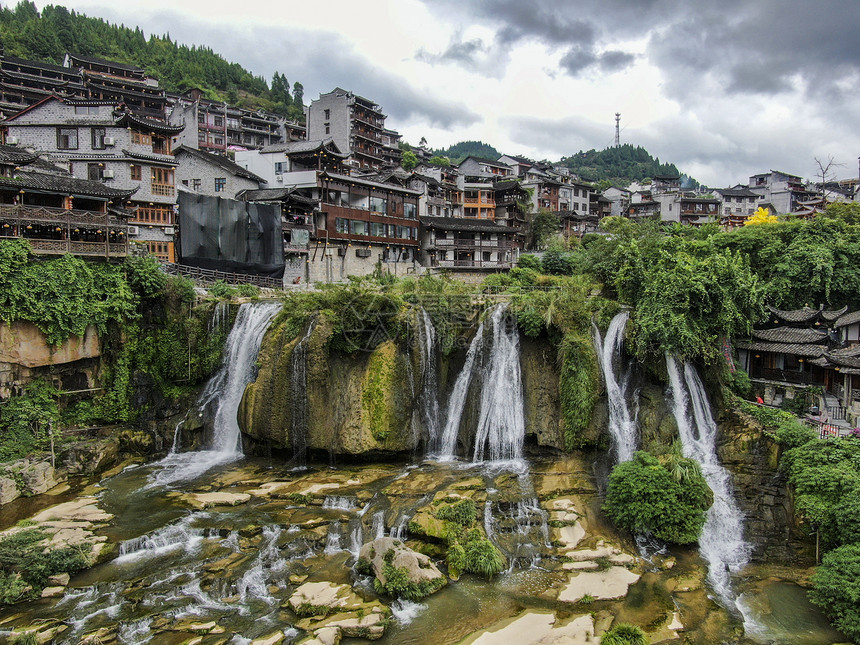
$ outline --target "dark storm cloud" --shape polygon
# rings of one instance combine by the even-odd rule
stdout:
[[[445,51],[438,54],[434,54],[423,48],[419,49],[415,56],[417,60],[428,63],[433,64],[440,62],[450,62],[461,63],[467,66],[471,66],[478,63],[478,56],[486,51],[486,47],[484,43],[481,39],[473,39],[465,41],[455,37],[451,42]]]
[[[635,55],[618,50],[614,50],[598,53],[580,48],[571,48],[559,61],[559,66],[570,75],[575,77],[589,68],[595,67],[604,72],[612,72],[621,70],[634,62]]]
[[[375,66],[354,50],[348,40],[336,33],[283,28],[205,23],[177,13],[162,13],[137,22],[148,33],[162,34],[169,32],[173,39],[183,43],[208,46],[225,58],[269,79],[275,71],[283,72],[291,83],[298,81],[303,84],[306,104],[323,92],[328,92],[339,86],[376,101],[391,118],[386,124],[394,129],[413,122],[424,122],[430,125],[447,128],[472,124],[480,118],[460,102],[445,100],[443,95],[427,95],[385,69]],[[118,9],[100,12],[102,17],[115,22],[129,21]]]

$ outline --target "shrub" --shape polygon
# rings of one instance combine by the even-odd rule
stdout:
[[[383,566],[383,574],[386,580],[384,585],[378,577],[374,579],[374,588],[377,593],[415,601],[419,600],[435,592],[447,583],[446,578],[442,576],[429,580],[422,580],[418,582],[410,582],[407,570],[402,567],[395,567],[387,561]]]
[[[260,288],[252,284],[245,283],[237,286],[236,291],[239,296],[247,298],[254,298],[260,296]]]
[[[446,557],[446,561],[452,578],[458,578],[462,572],[464,572],[466,565],[466,555],[464,547],[458,543],[454,543],[449,548]]]
[[[167,276],[156,259],[152,256],[147,255],[142,257],[130,257],[126,259],[125,265],[129,284],[136,293],[145,299],[155,298],[160,295],[167,282]]]
[[[464,553],[465,557],[464,570],[484,577],[490,579],[502,571],[505,566],[505,558],[497,548],[487,538],[479,538],[468,541],[464,547]]]
[[[469,499],[462,499],[452,504],[447,504],[438,509],[435,514],[437,518],[457,523],[463,526],[468,526],[474,523],[476,518],[476,508],[473,500]]]
[[[73,573],[87,566],[88,562],[82,551],[75,548],[62,548],[44,552],[47,535],[39,529],[26,529],[6,536],[0,540],[0,601],[7,603],[15,602],[25,595],[37,597],[46,583],[49,576],[61,573]],[[31,589],[28,593],[24,587],[28,585]]]
[[[697,541],[705,520],[705,512],[713,502],[712,494],[698,468],[682,462],[690,460],[674,458],[670,462],[677,462],[682,475],[661,464],[655,457],[645,452],[635,452],[633,460],[616,465],[610,476],[608,492],[603,509],[616,525],[635,534],[650,534],[660,539],[677,544],[689,544]]]
[[[603,634],[600,641],[601,645],[647,645],[648,641],[642,629],[636,626],[625,623],[620,623]]]
[[[745,370],[738,368],[733,372],[729,372],[726,378],[726,384],[733,393],[741,397],[747,397],[751,390],[751,383],[749,375]]]
[[[237,288],[229,285],[222,280],[217,280],[207,289],[210,295],[216,298],[230,298],[237,294]]]
[[[810,600],[821,608],[830,618],[834,626],[856,642],[860,642],[860,543],[840,547],[826,554],[821,565],[812,576],[813,589],[809,593]]]
[[[517,267],[534,270],[538,272],[542,270],[542,267],[540,258],[531,254],[522,254],[517,263]]]

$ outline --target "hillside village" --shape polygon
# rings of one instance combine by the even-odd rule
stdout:
[[[716,189],[683,190],[680,176],[655,176],[648,181],[598,191],[595,184],[560,165],[504,154],[495,159],[470,156],[453,165],[426,148],[402,145],[400,133],[386,126],[385,109],[373,100],[339,87],[310,101],[302,123],[271,112],[236,107],[205,98],[199,89],[169,94],[142,68],[68,53],[61,66],[7,56],[0,57],[0,107],[3,145],[0,149],[0,236],[28,238],[35,253],[122,257],[142,247],[165,263],[265,274],[287,284],[339,281],[383,268],[394,275],[446,270],[468,279],[512,267],[522,251],[539,249],[543,241],[531,227],[537,213],[548,214],[566,240],[597,231],[599,220],[609,215],[695,226],[715,222],[727,228],[740,227],[758,209],[810,219],[830,202],[855,200],[856,180],[813,184],[796,175],[771,169],[750,177],[747,183]],[[201,237],[189,231],[229,225],[211,213],[229,211],[202,197],[240,202],[230,213],[273,213],[274,223],[258,225],[280,234],[283,248],[270,251],[265,262],[230,260],[239,250],[208,246],[198,253]]]

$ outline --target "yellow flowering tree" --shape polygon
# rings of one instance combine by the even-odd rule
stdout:
[[[759,207],[752,216],[747,219],[744,223],[744,226],[752,225],[776,223],[778,219],[776,215],[771,215],[769,210],[763,207]]]

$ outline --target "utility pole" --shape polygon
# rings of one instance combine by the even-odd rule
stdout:
[[[614,143],[615,147],[620,147],[620,123],[621,113],[617,112],[615,114],[616,127],[615,125],[615,138]]]

